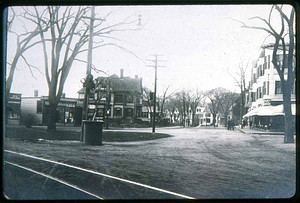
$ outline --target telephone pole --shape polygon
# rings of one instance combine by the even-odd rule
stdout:
[[[154,96],[153,109],[154,107],[153,111],[154,115],[153,113],[153,118],[152,123],[153,121],[152,133],[155,134],[155,128],[156,112],[156,100],[157,84],[157,68],[160,67],[167,67],[165,66],[158,66],[158,62],[165,62],[167,61],[159,60],[158,61],[158,56],[162,56],[163,55],[154,54],[156,55],[151,55],[155,57],[155,59],[153,60],[146,59],[146,61],[149,61],[154,63],[154,65],[145,65],[149,67],[154,67],[155,69],[155,74],[154,91]]]
[[[84,89],[85,89],[84,93],[85,93],[84,97],[83,114],[83,118],[86,120],[88,120],[88,108],[90,88],[88,84],[89,83],[91,83],[93,79],[93,76],[91,75],[92,59],[93,38],[93,32],[95,13],[95,8],[96,7],[92,6],[91,11],[90,23],[89,28],[89,35],[90,33],[88,48],[87,65],[86,74],[85,85]]]

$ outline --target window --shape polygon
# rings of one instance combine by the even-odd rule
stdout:
[[[281,81],[276,81],[275,84],[275,94],[282,94],[282,86]]]
[[[141,101],[140,103],[141,99],[140,96],[137,96],[136,99],[136,104],[141,104]]]
[[[104,116],[104,109],[100,108],[101,109],[97,109],[97,116],[102,117]]]
[[[88,94],[89,100],[90,101],[94,101],[95,99],[95,98],[94,94]]]
[[[263,95],[266,95],[266,82],[263,82]]]
[[[140,117],[141,115],[141,109],[137,108],[136,111],[136,117]]]
[[[257,88],[259,89],[259,98],[262,98],[262,88],[261,87]]]
[[[295,85],[296,81],[294,81],[293,85],[292,94],[295,94]]]
[[[37,104],[36,113],[42,113],[42,101],[37,101]]]
[[[133,116],[133,109],[129,108],[127,109],[126,110],[126,116],[131,117]]]
[[[115,108],[114,111],[115,116],[122,116],[122,109],[120,108]]]
[[[84,99],[84,94],[79,94],[79,99]]]
[[[125,98],[126,103],[133,103],[133,95],[126,95]]]
[[[115,95],[114,100],[115,103],[123,103],[123,95]]]
[[[256,94],[255,92],[251,92],[252,96],[251,94],[252,102],[255,102],[256,100],[256,96],[255,98]]]
[[[147,112],[142,112],[142,117],[144,118],[148,118],[148,114],[150,113]]]
[[[210,117],[211,116],[210,113],[206,113],[205,116],[206,117]]]

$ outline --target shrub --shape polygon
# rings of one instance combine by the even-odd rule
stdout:
[[[36,118],[34,114],[24,114],[23,116],[22,114],[21,120],[21,124],[26,126],[26,128],[30,128],[34,125],[36,124]]]

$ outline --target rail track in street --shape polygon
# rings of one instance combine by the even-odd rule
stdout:
[[[4,164],[4,191],[7,198],[24,200],[35,199],[170,199],[186,199],[190,198],[203,199],[224,199],[291,198],[295,194],[296,182],[296,156],[295,144],[282,144],[283,136],[273,135],[259,135],[245,134],[238,131],[229,131],[224,128],[160,128],[157,132],[171,135],[171,137],[156,140],[129,142],[105,142],[100,146],[87,145],[78,141],[68,140],[40,140],[20,139],[5,137]],[[144,131],[148,129],[125,129],[129,132]],[[53,179],[57,179],[70,185],[63,184]],[[44,175],[39,175],[33,170]]]
[[[32,173],[30,177],[37,175],[44,177],[44,179],[38,179],[36,184],[45,186],[47,181],[50,179],[73,189],[97,199],[150,199],[174,199],[178,198],[189,199],[195,199],[191,197],[148,185],[132,181],[91,170],[51,160],[9,150],[4,150],[5,154],[5,168],[8,165],[24,170],[28,173]],[[17,171],[15,176],[18,176]],[[26,187],[25,182],[23,187]]]

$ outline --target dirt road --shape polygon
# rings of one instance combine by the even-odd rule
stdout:
[[[24,141],[5,139],[5,149],[10,150],[65,163],[132,181],[163,189],[164,190],[200,199],[237,198],[288,198],[293,196],[295,191],[295,144],[283,144],[283,136],[275,135],[253,135],[243,134],[238,131],[228,131],[223,128],[157,128],[156,132],[169,134],[173,137],[156,140],[137,142],[104,142],[104,146],[88,146],[77,141],[45,140],[38,142]],[[122,190],[128,190],[129,186],[110,189],[112,193],[123,193]],[[68,171],[56,167],[55,172],[61,176],[68,175]],[[162,196],[153,193],[150,197],[155,199],[168,198],[177,198],[173,196]],[[53,173],[53,166],[43,168],[44,173]],[[140,198],[149,191],[136,192],[136,197]],[[129,131],[146,131],[150,129],[125,129]],[[79,183],[85,180],[80,177],[72,177]],[[118,198],[132,198],[132,195],[126,196],[116,196]],[[101,196],[105,199],[110,199],[115,197]],[[133,188],[130,194],[138,191]],[[89,185],[88,188],[92,189],[95,185]],[[97,185],[105,184],[104,180]],[[11,162],[17,158],[10,158]],[[8,155],[4,155],[9,159]]]

